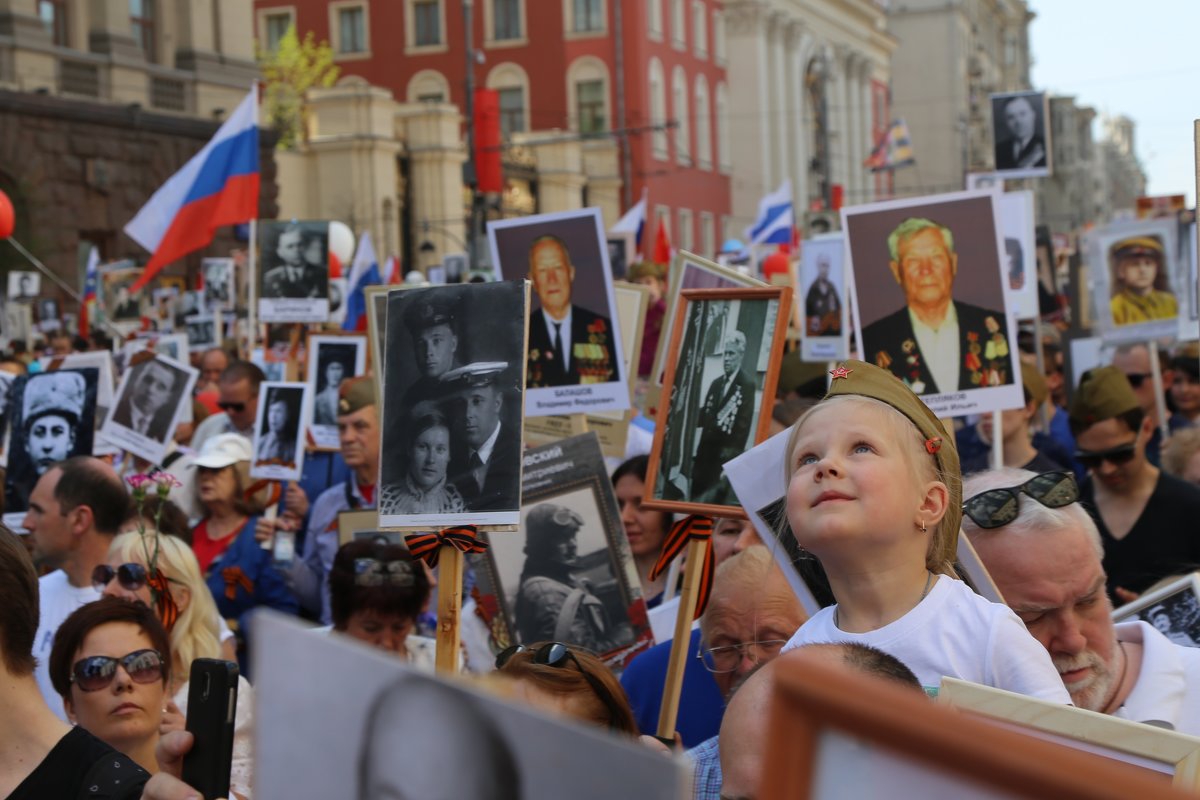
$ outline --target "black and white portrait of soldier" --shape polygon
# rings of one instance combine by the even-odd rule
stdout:
[[[713,379],[708,388],[697,421],[700,432],[692,471],[691,498],[701,502],[722,502],[729,500],[727,483],[721,477],[722,464],[745,451],[748,447],[756,410],[756,380],[742,369],[746,351],[746,335],[739,330],[735,330],[726,335],[723,350],[723,374]]]
[[[842,303],[837,287],[830,278],[831,259],[829,254],[822,252],[816,258],[817,275],[810,285],[805,296],[805,323],[807,333],[811,336],[838,336],[841,332]]]
[[[287,466],[295,464],[298,442],[300,413],[303,399],[303,388],[288,386],[267,387],[264,403],[261,407],[259,424],[256,428],[254,464],[277,464]]]
[[[234,262],[232,258],[210,258],[202,260],[202,268],[204,283],[204,307],[210,312],[216,309],[227,310],[232,310],[234,306],[235,287],[234,282]]]
[[[55,464],[75,455],[90,455],[92,451],[96,396],[99,374],[95,367],[76,370],[60,370],[19,377],[13,381],[10,415],[12,427],[7,476],[9,485],[7,511],[27,509],[28,495],[39,477]]]
[[[325,223],[286,222],[282,223],[263,223],[260,228],[264,248],[261,252],[262,273],[261,298],[282,298],[305,299],[327,298],[329,293],[327,257],[328,228]]]
[[[19,271],[13,271],[8,274],[7,296],[11,300],[31,300],[40,293],[40,276],[37,272]]]
[[[219,345],[215,315],[210,314],[198,314],[187,317],[186,328],[187,338],[190,350],[205,350]]]
[[[141,315],[140,301],[131,293],[128,285],[119,285],[116,289],[112,314],[113,319],[117,321],[126,321],[139,319]]]
[[[132,366],[116,402],[110,421],[148,439],[164,444],[169,437],[187,382],[187,374],[181,369],[160,358],[146,359]]]
[[[435,296],[409,304],[404,311],[404,323],[411,337],[414,350],[413,362],[419,377],[405,390],[402,401],[404,408],[411,409],[419,402],[438,398],[443,393],[442,376],[451,370],[461,366],[459,354],[459,340],[454,305],[449,298]]]
[[[1050,163],[1050,140],[1047,132],[1045,94],[1040,92],[1024,92],[1012,94],[996,94],[991,96],[993,119],[995,165],[997,173],[1048,174]]]

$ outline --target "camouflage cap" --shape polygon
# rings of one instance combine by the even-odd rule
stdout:
[[[1048,397],[1049,391],[1044,377],[1034,364],[1030,364],[1022,361],[1021,366],[1022,383],[1029,397],[1040,407]]]
[[[354,413],[368,406],[374,406],[376,402],[376,393],[373,376],[361,376],[343,381],[339,388],[338,415],[346,415]]]
[[[1104,420],[1114,418],[1141,407],[1125,374],[1114,366],[1104,366],[1087,371],[1082,376],[1078,387],[1072,396],[1068,413],[1069,419],[1075,427],[1084,428]]]

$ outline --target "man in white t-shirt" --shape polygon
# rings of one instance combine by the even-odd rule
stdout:
[[[128,505],[128,495],[120,479],[110,466],[91,456],[78,456],[57,464],[42,475],[30,496],[29,509],[23,524],[33,538],[35,561],[57,569],[39,578],[40,617],[33,650],[37,663],[35,677],[48,705],[65,720],[62,699],[54,689],[49,678],[48,661],[55,633],[60,625],[76,608],[100,598],[100,592],[91,584],[95,566],[106,563],[109,545],[124,519]]]
[[[1051,509],[1025,493],[1017,492],[1018,516],[1007,524],[982,530],[967,512],[962,526],[1008,605],[1018,614],[1034,637],[1047,649],[1076,706],[1195,735],[1200,734],[1200,649],[1175,645],[1149,623],[1135,621],[1113,624],[1112,608],[1105,590],[1106,578],[1101,562],[1103,550],[1096,524],[1078,502]],[[1007,468],[978,473],[966,480],[963,493],[968,500],[986,491],[1018,487],[1036,476],[1030,471]]]

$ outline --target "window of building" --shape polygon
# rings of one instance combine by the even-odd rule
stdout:
[[[726,60],[726,33],[724,15],[719,11],[713,11],[712,16],[712,27],[714,60],[720,64],[724,64]]]
[[[694,54],[701,59],[707,58],[708,53],[707,28],[707,16],[704,0],[692,0],[693,44]]]
[[[711,123],[711,117],[709,101],[709,92],[707,82],[703,75],[698,75],[695,84],[694,108],[696,125],[696,140],[695,147],[698,166],[702,169],[712,169]]]
[[[663,0],[646,0],[648,37],[653,40],[658,41],[662,41],[663,33],[663,17],[662,4]]]
[[[725,84],[721,83],[716,86],[715,111],[717,135],[718,166],[721,172],[728,172],[731,167],[731,145],[729,133],[728,113],[729,115],[727,90]]]
[[[661,62],[656,58],[651,58],[648,69],[650,108],[650,124],[656,127],[652,134],[652,147],[654,158],[665,161],[669,156],[669,139],[665,126],[667,119],[665,92],[665,81]]]
[[[67,9],[66,0],[39,0],[37,6],[38,15],[51,37],[52,42],[58,46],[68,46]]]
[[[678,209],[678,216],[679,228],[677,233],[678,237],[676,244],[676,248],[692,252],[694,252],[694,241],[693,218],[692,211],[689,209]]]
[[[701,228],[701,250],[700,255],[710,259],[715,257],[716,251],[714,217],[711,212],[701,212],[700,218]]]
[[[573,20],[572,31],[577,32],[596,32],[605,30],[604,9],[604,0],[572,0],[573,8]]]
[[[130,0],[129,5],[130,11],[131,33],[136,44],[143,52],[147,61],[156,62],[156,27],[155,0]]]
[[[525,110],[524,89],[520,87],[498,89],[501,134],[505,140],[509,140],[512,134],[525,131]]]
[[[686,49],[686,19],[685,0],[670,0],[672,8],[672,28],[671,33],[672,43],[675,48],[681,50]]]
[[[676,66],[673,72],[672,85],[672,112],[673,118],[676,123],[675,133],[676,161],[683,166],[692,164],[690,148],[690,120],[688,108],[688,98],[689,92],[686,78],[682,67]]]
[[[354,54],[368,52],[366,22],[366,12],[364,6],[345,6],[337,9],[337,53],[342,54]]]
[[[522,27],[521,0],[492,0],[492,38],[496,41],[517,40],[522,38]]]
[[[568,106],[571,110],[569,123],[572,130],[585,134],[600,134],[609,130],[612,118],[609,95],[610,82],[608,68],[603,61],[594,56],[582,56],[570,64],[567,75]]]
[[[605,104],[604,95],[605,89],[604,82],[600,80],[589,80],[576,83],[576,105],[578,121],[578,130],[585,134],[596,134],[606,131],[606,122],[604,110]]]
[[[413,43],[417,46],[425,46],[438,45],[442,43],[441,22],[441,12],[439,0],[415,0],[412,5],[414,30]]]
[[[263,38],[263,44],[266,50],[273,51],[277,49],[281,40],[293,25],[293,15],[291,11],[263,11],[260,20],[260,28]]]
[[[452,96],[449,83],[445,76],[436,70],[426,69],[418,72],[410,79],[405,95],[407,102],[452,102]]]

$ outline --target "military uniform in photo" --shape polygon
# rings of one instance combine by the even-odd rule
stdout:
[[[610,319],[573,304],[566,319],[557,322],[540,309],[533,312],[530,319],[527,383],[528,388],[604,383],[620,380],[618,369],[612,346],[612,325]]]
[[[418,403],[441,399],[447,391],[448,384],[442,381],[442,376],[459,367],[457,326],[453,306],[444,298],[436,297],[428,300],[420,299],[408,305],[404,312],[404,323],[413,341],[414,359],[419,375],[416,380],[405,389],[400,405],[407,411],[413,409]],[[439,344],[434,343],[433,339],[438,333],[446,339]]]
[[[305,299],[326,298],[328,290],[327,271],[307,264],[302,264],[298,266],[280,265],[267,272],[263,279],[263,298],[290,298]]]
[[[468,511],[505,510],[519,508],[520,466],[521,443],[518,430],[508,423],[503,405],[507,398],[498,383],[509,365],[504,362],[486,362],[471,364],[449,372],[442,376],[452,430],[458,441],[452,441],[452,456],[449,468],[450,482],[458,491]],[[470,399],[475,390],[484,390],[500,400],[496,409],[488,408],[482,422],[471,419]]]
[[[756,385],[754,379],[741,370],[740,367],[730,375],[721,375],[710,384],[698,420],[701,432],[693,463],[690,499],[697,502],[723,502],[725,498],[716,494],[721,489],[721,475],[723,463],[741,454],[746,450],[754,417]]]

